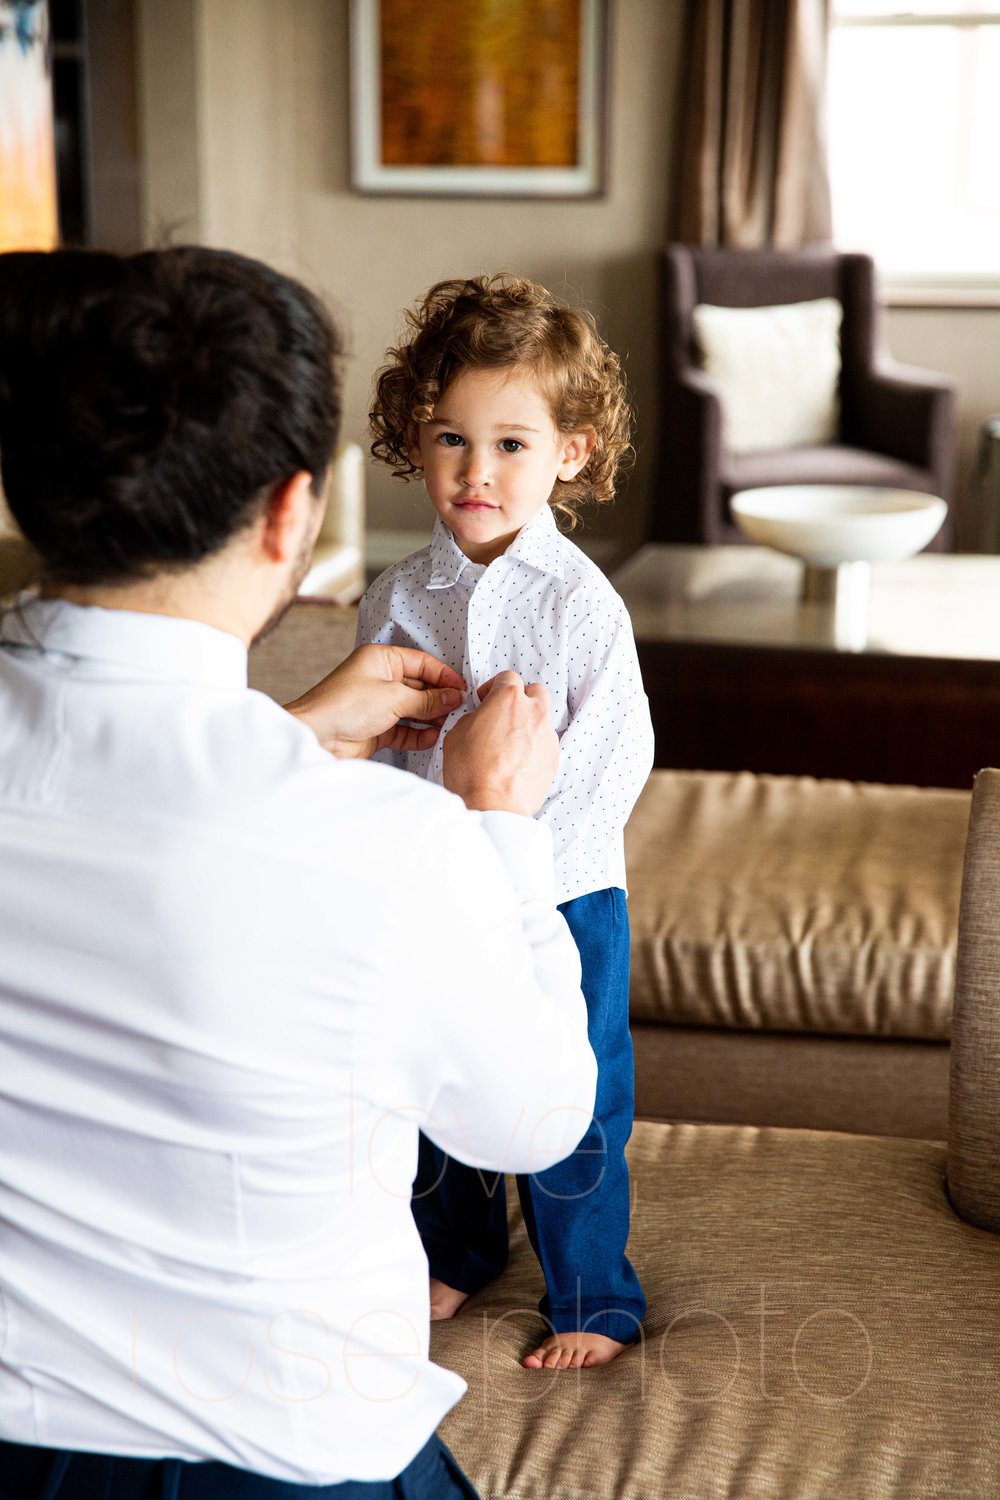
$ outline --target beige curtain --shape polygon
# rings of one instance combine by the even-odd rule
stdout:
[[[679,140],[680,144],[673,236],[687,243],[747,248],[767,246],[786,248],[831,238],[831,217],[825,143],[824,88],[830,0],[688,0]]]

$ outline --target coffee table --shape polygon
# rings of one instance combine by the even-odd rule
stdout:
[[[903,563],[874,565],[867,631],[845,633],[832,604],[800,601],[802,563],[764,548],[647,545],[611,575],[631,614],[656,732],[657,766],[801,774],[907,784],[968,787],[979,768],[1000,763],[1000,557],[924,553]]]

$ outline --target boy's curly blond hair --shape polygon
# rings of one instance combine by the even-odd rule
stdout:
[[[619,358],[601,339],[589,314],[564,307],[544,288],[507,272],[488,276],[440,281],[406,315],[410,338],[387,351],[389,362],[377,372],[370,421],[372,455],[390,465],[395,476],[405,478],[418,471],[407,455],[419,423],[431,420],[441,395],[458,375],[469,369],[505,369],[525,371],[539,382],[558,430],[567,434],[588,429],[595,434],[595,445],[582,471],[570,482],[557,481],[548,504],[574,528],[579,507],[587,502],[606,503],[613,499],[616,474],[631,456],[632,415]]]

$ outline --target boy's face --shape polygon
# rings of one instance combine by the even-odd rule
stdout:
[[[528,375],[517,370],[465,370],[447,387],[436,405],[433,421],[419,424],[416,442],[409,451],[410,462],[422,469],[430,501],[466,556],[476,563],[488,563],[500,556],[525,524],[546,504],[556,482],[571,480],[581,471],[593,447],[594,435],[587,431],[568,435],[557,431],[547,401]]]

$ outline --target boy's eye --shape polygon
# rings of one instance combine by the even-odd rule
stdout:
[[[445,432],[439,435],[439,442],[444,446],[454,448],[462,445],[464,441],[461,435],[453,432]]]
[[[501,441],[500,446],[503,452],[511,454],[516,453],[522,450],[524,445],[521,441],[514,439],[505,439]]]

